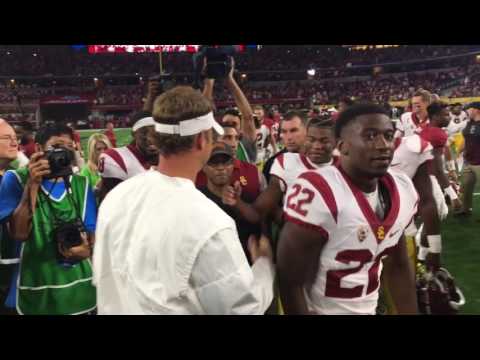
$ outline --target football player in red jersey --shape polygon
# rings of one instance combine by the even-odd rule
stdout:
[[[287,222],[282,230],[277,256],[277,268],[282,300],[286,314],[375,314],[378,299],[379,279],[382,269],[392,285],[392,296],[400,314],[417,314],[417,306],[413,270],[410,265],[403,233],[415,214],[418,196],[412,182],[407,175],[389,170],[394,150],[394,125],[383,107],[369,104],[360,104],[353,106],[341,113],[336,123],[335,132],[340,153],[340,164],[301,174],[287,193],[285,208]]]
[[[433,146],[433,153],[434,157],[430,172],[436,178],[444,193],[449,197],[452,202],[453,207],[456,211],[462,206],[457,194],[451,185],[448,177],[444,171],[443,155],[447,146],[448,136],[443,128],[447,127],[450,121],[450,113],[448,104],[440,102],[435,102],[427,107],[428,116],[430,119],[430,123],[420,132],[420,136],[427,141]],[[450,176],[456,178],[455,170],[450,167]]]

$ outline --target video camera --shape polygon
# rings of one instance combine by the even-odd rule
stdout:
[[[74,156],[73,152],[69,150],[62,147],[50,147],[45,153],[46,158],[49,163],[51,174],[44,177],[47,179],[65,177],[72,175],[72,164]]]
[[[153,75],[148,78],[149,81],[157,81],[159,84],[158,89],[158,93],[159,95],[175,87],[175,82],[171,73],[165,73],[163,74],[159,74]]]
[[[200,87],[200,80],[202,75],[203,63],[206,58],[207,64],[205,77],[212,79],[222,79],[228,76],[228,75],[231,70],[231,60],[234,54],[241,52],[241,47],[234,45],[226,45],[222,46],[216,45],[204,45],[199,48],[199,52],[193,56],[193,60],[195,79],[195,87]]]

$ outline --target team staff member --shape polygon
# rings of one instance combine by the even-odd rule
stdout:
[[[240,244],[233,220],[208,198],[195,188],[194,182],[198,172],[204,167],[210,158],[213,144],[213,130],[221,135],[223,131],[213,116],[211,103],[200,93],[189,87],[177,87],[156,98],[153,115],[157,123],[157,138],[160,155],[158,168],[139,175],[122,183],[113,190],[101,205],[98,223],[97,240],[94,252],[94,280],[97,286],[99,314],[263,314],[272,302],[274,273],[271,249],[267,239],[262,237],[259,242],[250,239],[250,252],[253,264],[251,269]]]
[[[475,102],[467,105],[466,109],[470,119],[463,131],[463,135],[465,139],[464,152],[465,165],[463,171],[463,209],[460,213],[460,215],[470,216],[472,214],[473,206],[473,194],[475,185],[480,179],[480,102]]]

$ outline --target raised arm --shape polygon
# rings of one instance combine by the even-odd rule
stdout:
[[[253,116],[253,111],[249,102],[241,89],[234,78],[234,61],[232,57],[232,68],[226,80],[226,83],[234,98],[236,104],[238,108],[242,115],[242,130],[243,134],[246,138],[252,142],[256,142],[256,131]]]
[[[24,188],[21,200],[12,215],[9,222],[11,235],[16,241],[27,241],[31,231],[33,214],[35,210],[37,197],[40,186],[43,176],[50,174],[50,169],[48,160],[43,159],[43,153],[39,152],[32,155],[30,162],[28,166],[29,170],[29,178]]]

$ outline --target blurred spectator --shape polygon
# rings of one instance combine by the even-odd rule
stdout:
[[[114,130],[114,126],[113,122],[109,121],[106,125],[106,129],[104,132],[104,133],[110,142],[112,146],[112,147],[116,148],[117,147],[116,142],[116,136]]]
[[[81,171],[80,175],[86,176],[89,180],[90,184],[95,191],[97,188],[97,186],[101,179],[100,174],[98,170],[98,164],[100,155],[108,149],[113,147],[109,139],[106,135],[97,133],[90,136],[87,147],[88,155],[88,160],[86,164]]]

